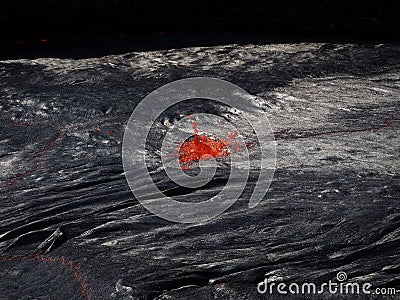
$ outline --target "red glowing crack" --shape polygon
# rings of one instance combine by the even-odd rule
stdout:
[[[54,263],[63,266],[72,272],[74,280],[76,280],[80,287],[80,297],[86,300],[90,300],[91,298],[90,290],[83,276],[79,274],[80,266],[76,264],[71,261],[67,260],[63,257],[46,257],[39,254],[31,254],[25,256],[3,257],[0,256],[0,262],[15,261],[31,260],[35,260],[42,263]]]

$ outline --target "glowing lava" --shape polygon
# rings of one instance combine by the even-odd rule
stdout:
[[[178,154],[180,165],[182,170],[186,170],[190,169],[193,164],[199,161],[203,156],[203,159],[220,158],[229,157],[231,153],[227,146],[232,146],[229,148],[235,149],[239,148],[239,142],[234,142],[237,136],[237,132],[230,134],[227,139],[223,139],[211,138],[203,134],[199,134],[197,128],[197,124],[194,120],[192,123],[194,133],[192,138],[180,144]]]

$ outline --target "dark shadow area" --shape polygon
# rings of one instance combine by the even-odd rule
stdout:
[[[292,0],[282,1],[273,0],[269,1],[252,0],[235,3],[211,1],[149,1],[103,0],[97,1],[81,0],[69,1],[65,0],[55,1],[7,0],[0,5],[0,26],[1,30],[0,59],[33,58],[40,57],[83,58],[125,53],[131,51],[140,51],[177,48],[195,46],[209,46],[234,43],[241,44],[292,43],[309,41],[344,43],[348,42],[363,43],[381,43],[398,41],[400,33],[399,3],[372,1],[341,1],[326,0],[301,2]]]

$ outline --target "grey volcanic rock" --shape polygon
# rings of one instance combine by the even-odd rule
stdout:
[[[268,296],[257,294],[257,283],[267,278],[278,283],[329,282],[340,271],[347,272],[348,282],[371,283],[373,287],[393,287],[400,290],[400,175],[399,171],[400,69],[400,46],[382,45],[281,44],[264,46],[225,46],[136,53],[83,60],[48,59],[0,61],[0,195],[1,199],[0,216],[0,299],[264,299]],[[251,189],[224,214],[206,223],[186,225],[171,223],[151,214],[133,197],[124,176],[121,159],[121,145],[125,125],[136,105],[151,91],[171,81],[194,76],[215,77],[231,81],[254,95],[254,102],[269,113],[278,144],[276,174],[265,199],[253,209],[246,208]],[[222,172],[212,185],[189,192],[173,190],[176,197],[205,200],[223,186],[226,173]],[[171,192],[162,172],[155,170],[153,174],[162,189]],[[343,299],[343,295],[318,295],[322,299]],[[171,116],[164,125],[173,123],[175,116]],[[382,297],[359,295],[358,299]]]

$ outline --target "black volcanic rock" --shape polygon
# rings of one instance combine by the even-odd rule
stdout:
[[[265,46],[237,45],[145,52],[80,60],[62,59],[13,60],[0,62],[0,216],[0,299],[266,299],[257,293],[257,283],[265,278],[277,282],[326,282],[334,279],[339,271],[346,272],[350,282],[369,282],[375,287],[400,287],[399,123],[400,93],[400,46],[394,45],[277,44]],[[269,114],[278,144],[276,174],[265,199],[253,209],[247,209],[248,191],[226,212],[213,220],[199,224],[174,224],[151,214],[133,197],[125,178],[121,160],[121,144],[126,123],[135,106],[151,91],[171,81],[194,76],[215,77],[233,82],[255,96],[254,101]],[[205,199],[221,187],[223,180],[214,185],[179,197]],[[321,299],[342,299],[339,295],[320,295]],[[163,173],[153,174],[163,184]],[[360,295],[359,299],[374,299],[379,297]]]

